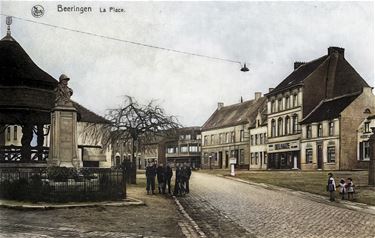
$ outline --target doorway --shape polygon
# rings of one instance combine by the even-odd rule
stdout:
[[[225,154],[225,168],[228,168],[229,164],[229,151],[226,151]]]
[[[317,167],[318,169],[322,169],[322,165],[323,163],[322,158],[323,160],[322,156],[323,158],[322,151],[322,145],[317,145]]]
[[[219,167],[221,170],[223,166],[223,162],[222,153],[220,150],[219,155]]]

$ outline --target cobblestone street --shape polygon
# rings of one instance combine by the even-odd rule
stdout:
[[[289,192],[280,192],[219,177],[200,173],[194,173],[191,179],[191,193],[187,196],[178,198],[180,202],[188,213],[205,233],[209,237],[250,237],[254,236],[259,237],[375,237],[375,219],[373,215],[340,207],[335,204],[322,203],[311,199],[295,195]]]

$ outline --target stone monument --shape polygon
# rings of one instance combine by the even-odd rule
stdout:
[[[81,162],[78,158],[77,153],[78,146],[77,145],[77,111],[70,99],[73,93],[72,89],[68,87],[68,82],[70,78],[63,74],[59,78],[59,82],[55,92],[56,94],[55,106],[52,110],[51,117],[51,131],[50,146],[48,162],[48,166],[73,167],[78,168],[82,167]]]
[[[375,127],[373,127],[371,128],[373,133],[370,137],[369,139],[370,151],[370,156],[368,176],[369,179],[368,184],[374,186],[375,186]]]

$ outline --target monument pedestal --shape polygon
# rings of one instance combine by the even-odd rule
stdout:
[[[77,152],[78,148],[77,141],[77,110],[71,105],[64,106],[57,106],[52,110],[51,117],[51,131],[50,146],[48,162],[48,166],[71,167],[79,168],[82,167],[81,161],[78,159]]]

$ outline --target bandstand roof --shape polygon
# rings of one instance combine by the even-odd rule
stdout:
[[[0,40],[0,124],[10,124],[14,123],[21,124],[26,121],[34,123],[40,123],[47,124],[50,120],[50,111],[54,104],[55,98],[54,90],[58,82],[50,75],[38,67],[15,39],[8,33],[5,37]]]

